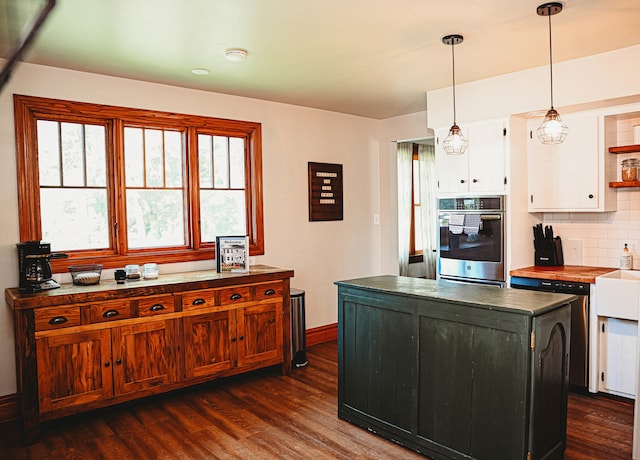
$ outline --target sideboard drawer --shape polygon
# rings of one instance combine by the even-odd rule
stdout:
[[[189,292],[182,294],[182,306],[183,310],[198,308],[214,307],[216,305],[215,300],[215,289],[211,289],[209,290],[204,290]]]
[[[255,287],[255,300],[275,299],[281,299],[283,292],[282,285],[281,281],[276,283],[270,283],[260,284]]]
[[[238,303],[247,302],[252,300],[251,293],[251,286],[236,286],[238,287],[225,288],[220,290],[220,305],[228,305]]]
[[[89,305],[90,313],[91,323],[95,323],[126,319],[131,317],[130,308],[130,303],[127,299],[122,301],[113,301]]]
[[[35,330],[38,331],[57,329],[81,325],[81,321],[80,306],[74,305],[76,306],[67,306],[44,308],[34,309],[35,320]]]
[[[138,315],[141,317],[163,314],[174,312],[174,295],[168,295],[140,298],[138,301]]]

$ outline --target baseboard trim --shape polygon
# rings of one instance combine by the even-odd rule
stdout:
[[[8,394],[10,395],[0,396],[0,423],[11,421],[17,419],[17,394]]]
[[[312,346],[318,344],[335,340],[337,340],[337,323],[334,323],[306,330],[306,346]]]

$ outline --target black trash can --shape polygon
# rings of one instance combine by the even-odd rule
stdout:
[[[292,365],[294,368],[305,367],[308,363],[306,356],[306,333],[305,310],[305,291],[293,288],[290,288],[290,300],[291,312],[290,316],[291,322],[291,347]]]

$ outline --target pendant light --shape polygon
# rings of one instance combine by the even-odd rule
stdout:
[[[541,16],[547,16],[549,23],[549,44],[550,66],[551,107],[545,117],[543,122],[537,130],[538,137],[543,144],[559,144],[563,142],[567,136],[568,132],[568,127],[561,119],[558,113],[554,108],[553,103],[553,71],[551,21],[551,16],[560,13],[563,8],[563,4],[559,2],[549,2],[541,5],[537,7],[537,14]]]
[[[446,154],[453,155],[464,154],[468,145],[468,140],[463,136],[461,131],[456,122],[455,85],[455,61],[454,46],[463,42],[463,35],[452,34],[443,37],[442,42],[447,45],[451,46],[452,55],[453,83],[453,124],[450,129],[448,134],[443,143],[443,148]]]

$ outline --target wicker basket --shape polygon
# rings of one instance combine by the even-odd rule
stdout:
[[[68,269],[71,274],[73,283],[75,285],[94,285],[99,283],[103,266],[102,264],[87,264],[83,265],[69,266]]]

